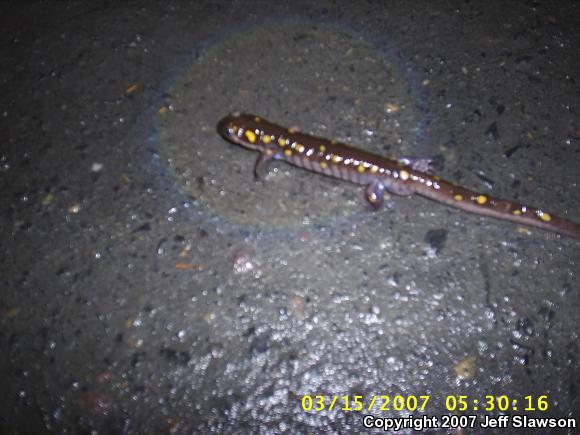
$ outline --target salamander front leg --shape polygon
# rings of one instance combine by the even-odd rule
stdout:
[[[382,182],[377,179],[375,179],[368,185],[365,192],[367,200],[375,209],[379,209],[382,206],[384,198],[384,186]]]
[[[267,175],[269,171],[268,169],[270,161],[276,157],[276,154],[274,150],[267,147],[262,153],[261,151],[255,163],[254,172],[256,179],[264,179]]]
[[[397,159],[398,163],[402,165],[409,166],[414,170],[422,172],[429,174],[433,174],[434,172],[432,159],[426,158],[421,158],[405,156]]]

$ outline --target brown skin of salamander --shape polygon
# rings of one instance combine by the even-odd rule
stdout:
[[[426,159],[416,159],[417,164],[408,159],[399,161],[376,155],[350,146],[285,128],[254,115],[234,113],[221,120],[218,124],[218,131],[226,140],[260,152],[256,165],[256,176],[263,175],[267,169],[267,163],[273,159],[280,159],[299,167],[366,186],[367,200],[378,209],[382,203],[384,191],[399,195],[409,195],[416,194],[461,210],[555,232],[580,239],[580,225],[542,210],[475,192],[441,179],[431,173],[426,167]]]

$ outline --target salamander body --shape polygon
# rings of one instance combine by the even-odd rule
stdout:
[[[260,153],[255,165],[255,176],[262,177],[267,171],[267,163],[273,159],[279,159],[308,170],[366,186],[366,197],[370,204],[378,209],[382,205],[385,191],[393,194],[406,196],[416,194],[430,199],[468,212],[514,222],[562,234],[580,239],[580,225],[552,214],[540,209],[493,197],[467,189],[444,180],[432,173],[429,159],[413,158],[390,159],[330,140],[306,134],[274,124],[254,115],[234,113],[221,120],[218,125],[218,132],[229,141]]]

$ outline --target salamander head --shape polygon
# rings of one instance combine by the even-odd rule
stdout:
[[[220,121],[217,126],[218,132],[227,140],[252,150],[257,150],[258,148],[261,131],[258,124],[260,122],[260,118],[254,115],[246,114],[236,112],[227,116]]]

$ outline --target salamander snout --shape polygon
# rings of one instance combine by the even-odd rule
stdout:
[[[226,139],[231,141],[231,135],[233,134],[233,130],[235,125],[232,121],[232,117],[233,116],[229,115],[220,120],[217,125],[217,129],[218,133]]]
[[[257,117],[250,115],[236,112],[227,116],[220,120],[217,126],[217,131],[227,140],[243,146],[250,149],[258,149],[256,141],[258,134],[255,125]]]

